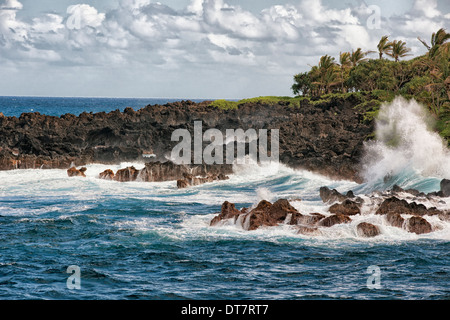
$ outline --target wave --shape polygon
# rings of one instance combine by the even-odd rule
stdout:
[[[386,103],[381,106],[376,122],[376,140],[365,144],[365,155],[362,161],[362,174],[367,184],[372,190],[390,188],[395,184],[409,188],[415,188],[425,192],[438,190],[439,181],[445,178],[450,178],[450,152],[444,140],[433,129],[433,120],[424,107],[413,99],[408,101],[402,97],[397,97],[390,103]]]

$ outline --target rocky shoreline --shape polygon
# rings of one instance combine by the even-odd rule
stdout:
[[[326,229],[335,225],[351,223],[355,215],[364,215],[362,209],[364,205],[377,215],[382,215],[387,225],[403,229],[409,232],[417,234],[426,234],[436,230],[427,219],[436,215],[441,221],[450,221],[450,210],[439,210],[434,207],[427,207],[416,202],[426,199],[434,201],[444,201],[438,198],[450,197],[450,180],[443,179],[441,183],[441,188],[439,192],[430,193],[426,195],[416,190],[404,190],[397,186],[385,193],[378,192],[370,195],[366,195],[364,199],[360,197],[355,197],[351,190],[345,195],[323,186],[320,190],[320,195],[323,202],[331,205],[328,209],[329,215],[318,213],[301,213],[291,205],[287,199],[280,199],[273,203],[263,200],[251,209],[247,208],[237,209],[234,204],[227,201],[223,203],[220,214],[211,220],[210,226],[216,226],[230,223],[241,226],[244,230],[251,231],[266,227],[273,227],[285,224],[295,227],[298,234],[317,236],[326,233]],[[365,222],[361,222],[356,227],[356,234],[361,237],[374,237],[381,234],[380,226]]]
[[[155,161],[165,162],[170,156],[171,151],[178,142],[171,141],[171,135],[177,129],[186,129],[193,133],[194,121],[203,121],[203,132],[213,127],[224,133],[228,129],[280,129],[280,162],[290,167],[305,169],[337,179],[360,181],[358,164],[363,150],[363,143],[373,132],[373,122],[364,121],[364,114],[352,108],[354,104],[351,98],[335,98],[320,104],[313,105],[307,102],[299,107],[290,106],[282,101],[276,104],[250,102],[239,105],[237,109],[224,110],[211,106],[211,102],[196,103],[189,101],[183,101],[161,105],[151,105],[137,111],[129,108],[108,113],[83,113],[78,116],[67,114],[60,117],[48,116],[37,113],[24,113],[19,118],[0,115],[0,134],[3,138],[0,142],[0,170],[25,169],[67,169],[73,166],[78,167],[93,163],[116,164],[123,162],[147,162],[146,154],[151,151],[156,155]]]

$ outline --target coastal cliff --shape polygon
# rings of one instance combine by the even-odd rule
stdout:
[[[172,149],[178,142],[171,141],[171,135],[177,129],[186,129],[193,133],[194,121],[203,121],[203,132],[213,127],[225,133],[225,129],[279,129],[280,147],[279,161],[293,168],[302,168],[326,175],[332,178],[360,181],[358,174],[358,165],[363,149],[363,143],[374,131],[373,121],[366,121],[363,111],[354,108],[356,102],[350,96],[346,98],[337,97],[321,103],[302,102],[298,107],[281,100],[276,103],[250,102],[239,104],[237,108],[225,109],[214,107],[211,101],[196,103],[189,101],[183,101],[161,105],[150,105],[137,111],[127,107],[122,113],[118,110],[108,113],[83,113],[78,116],[67,114],[57,117],[44,115],[37,113],[24,113],[19,118],[0,115],[0,170],[39,168],[45,169],[54,168],[66,169],[72,166],[81,166],[91,163],[115,164],[126,161],[147,161],[145,154],[151,151],[156,155],[155,161],[167,161]]]

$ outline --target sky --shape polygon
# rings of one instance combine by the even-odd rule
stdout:
[[[386,34],[393,40],[404,40],[412,50],[410,58],[425,53],[426,49],[417,37],[430,42],[432,33],[443,27],[450,31],[450,1],[446,0],[244,0],[122,0],[0,0],[0,95],[15,96],[116,97],[199,99],[237,99],[268,95],[293,96],[291,89],[294,74],[306,71],[318,63],[320,56],[327,54],[338,58],[340,53],[361,48],[365,51],[374,50],[381,37]],[[376,58],[376,53],[368,56]]]

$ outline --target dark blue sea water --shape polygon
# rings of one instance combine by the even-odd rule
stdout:
[[[248,231],[232,223],[210,227],[209,222],[219,211],[224,200],[236,203],[236,207],[252,206],[262,199],[273,201],[280,198],[302,199],[290,202],[302,213],[317,212],[327,214],[328,207],[319,199],[319,188],[325,185],[343,192],[351,189],[361,196],[374,190],[373,185],[331,180],[305,171],[298,171],[274,164],[262,167],[251,164],[237,167],[229,180],[178,190],[174,181],[158,183],[100,181],[96,176],[108,167],[115,171],[130,164],[125,163],[115,166],[92,164],[87,166],[86,178],[68,178],[65,170],[20,170],[0,172],[0,299],[270,299],[450,299],[450,223],[436,219],[429,220],[437,230],[427,235],[416,235],[388,225],[381,216],[368,209],[348,224],[334,226],[317,236],[299,235],[291,225]],[[438,190],[440,177],[423,177],[407,172],[396,177],[395,183],[427,192]],[[360,238],[356,232],[356,225],[362,220],[379,225],[382,234],[372,239]],[[67,282],[72,273],[67,273],[69,265],[80,269],[80,289],[69,289]],[[54,99],[40,99],[42,113],[60,109]],[[378,287],[373,287],[368,267],[379,267]],[[131,100],[117,108],[122,109],[126,104],[137,109],[153,101]],[[2,105],[0,112],[11,115],[15,107]],[[77,105],[61,112],[79,113],[81,105]],[[445,198],[437,206],[447,209],[450,199]],[[100,101],[96,101],[92,111],[101,111]],[[108,101],[103,110],[108,111],[111,106]],[[136,168],[144,167],[137,162]]]

